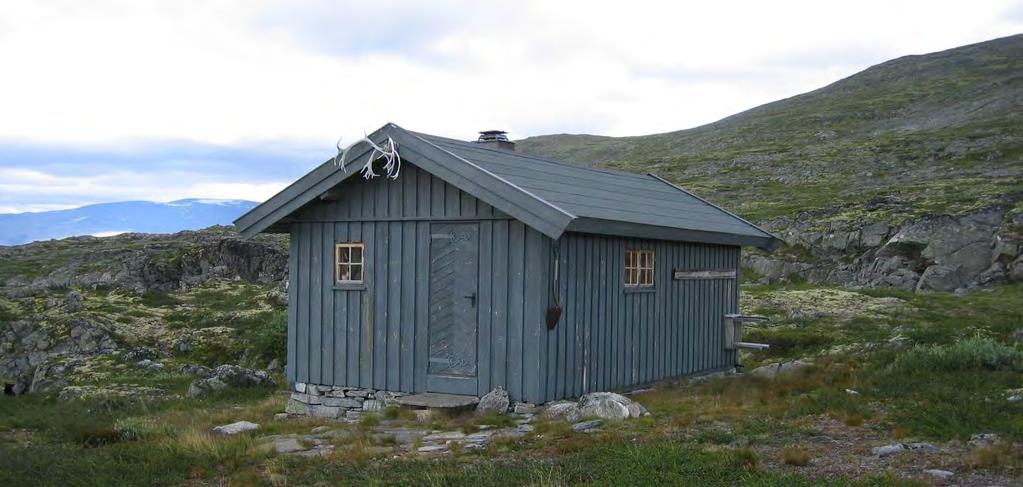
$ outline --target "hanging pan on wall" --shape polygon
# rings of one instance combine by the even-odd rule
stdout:
[[[553,306],[549,307],[546,312],[546,323],[549,330],[554,329],[559,321],[563,311],[562,304],[560,298],[560,247],[556,245],[551,249],[553,250],[554,270],[552,282],[550,290],[551,294],[551,302]]]

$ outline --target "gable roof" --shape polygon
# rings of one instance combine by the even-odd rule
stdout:
[[[380,144],[390,136],[396,143],[402,158],[495,207],[554,239],[569,231],[622,236],[736,245],[751,245],[771,250],[780,242],[776,237],[747,221],[652,174],[644,175],[579,166],[461,141],[406,130],[389,123],[368,137]],[[350,177],[355,176],[369,154],[369,150],[361,150],[346,163],[347,172],[335,167],[332,158],[234,222],[245,237],[264,231],[285,229],[274,225],[285,220],[288,215]]]

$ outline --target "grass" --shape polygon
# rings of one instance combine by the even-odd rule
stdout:
[[[763,471],[758,468],[759,457],[747,448],[723,452],[707,451],[682,442],[661,440],[652,442],[634,443],[627,441],[615,441],[551,458],[501,459],[462,459],[418,460],[357,464],[292,460],[286,463],[289,481],[298,484],[331,483],[342,477],[348,483],[366,483],[370,485],[553,485],[590,484],[605,485],[822,485],[821,481],[814,481],[800,475]],[[844,484],[849,481],[835,481]]]

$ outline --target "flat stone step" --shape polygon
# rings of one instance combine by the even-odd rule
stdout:
[[[394,402],[400,405],[407,406],[434,408],[461,408],[475,405],[479,402],[479,398],[475,396],[427,392],[399,397],[394,399]]]

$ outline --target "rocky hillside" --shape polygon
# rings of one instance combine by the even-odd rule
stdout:
[[[247,241],[223,226],[202,230],[168,234],[126,234],[113,237],[80,237],[0,248],[0,379],[9,393],[52,391],[85,387],[113,388],[119,395],[141,390],[150,395],[188,384],[196,364],[209,367],[239,363],[262,367],[279,360],[284,350],[286,296],[282,288],[287,274],[287,237],[261,236]],[[143,386],[138,383],[144,368],[164,368],[169,372]],[[181,373],[170,371],[185,366]]]
[[[553,135],[530,138],[517,142],[517,150],[555,158],[637,172],[653,172],[666,177],[774,231],[791,245],[775,256],[747,255],[747,267],[770,280],[790,278],[857,286],[893,286],[910,290],[955,291],[1021,277],[1020,236],[1023,231],[1023,52],[1023,34],[935,53],[894,59],[809,93],[770,103],[697,128],[648,136],[616,138],[585,135]]]

